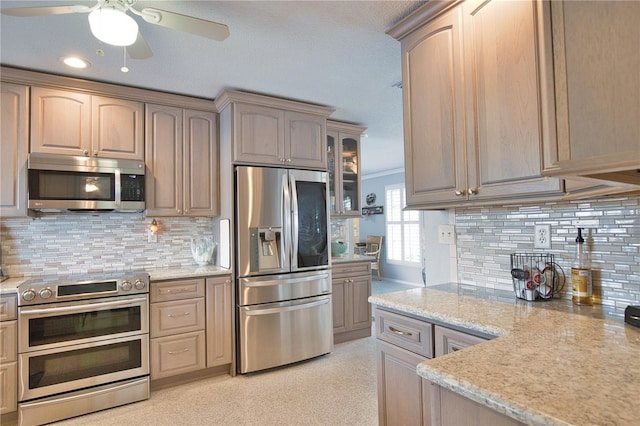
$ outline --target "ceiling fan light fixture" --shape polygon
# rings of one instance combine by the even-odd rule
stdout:
[[[128,46],[132,44],[136,41],[138,32],[138,25],[134,19],[123,11],[113,8],[102,7],[93,11],[89,15],[89,20],[91,31],[96,38],[105,43],[117,46]]]

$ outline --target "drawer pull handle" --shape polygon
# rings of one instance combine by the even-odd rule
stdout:
[[[389,326],[389,330],[394,333],[397,334],[404,336],[412,336],[412,334],[413,333],[400,330],[397,329],[392,326]]]
[[[177,351],[168,351],[167,353],[171,355],[174,355],[186,352],[190,351],[189,350],[188,348],[184,348],[184,349]]]
[[[454,352],[458,351],[462,349],[461,347],[452,346],[451,349],[452,352]]]
[[[181,317],[190,315],[190,312],[183,312],[185,313],[177,314],[167,314],[167,317],[172,318]]]
[[[164,291],[165,294],[180,293],[192,292],[192,290],[188,288],[181,288],[177,289],[168,289]],[[162,291],[161,292],[162,294]]]

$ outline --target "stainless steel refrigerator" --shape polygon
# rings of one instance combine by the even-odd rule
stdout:
[[[240,374],[279,366],[311,358],[331,352],[333,345],[331,290],[329,267],[330,254],[326,172],[262,167],[238,166],[235,170],[236,192],[236,239],[238,367]]]

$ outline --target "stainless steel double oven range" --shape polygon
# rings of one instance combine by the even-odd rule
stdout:
[[[122,272],[124,273],[76,276],[48,276],[26,280],[18,289],[18,348],[19,356],[18,369],[19,423],[24,424],[42,424],[149,398],[149,275],[144,272]]]

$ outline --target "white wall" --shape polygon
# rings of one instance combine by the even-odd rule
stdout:
[[[456,280],[455,261],[455,246],[443,245],[438,242],[438,233],[437,229],[439,224],[448,224],[454,220],[448,211],[429,211],[422,214],[423,221],[422,240],[425,245],[425,257],[427,285],[433,285]],[[365,199],[370,192],[376,194],[376,205],[384,207],[386,213],[385,199],[385,186],[395,184],[404,183],[404,171],[397,171],[392,173],[363,176],[362,181],[362,206],[367,206]],[[415,267],[390,263],[386,261],[386,246],[383,242],[383,247],[381,271],[383,276],[388,279],[417,284],[423,284],[421,266]],[[364,242],[367,235],[386,235],[386,214],[378,214],[361,218],[359,224],[359,236],[360,242]]]

